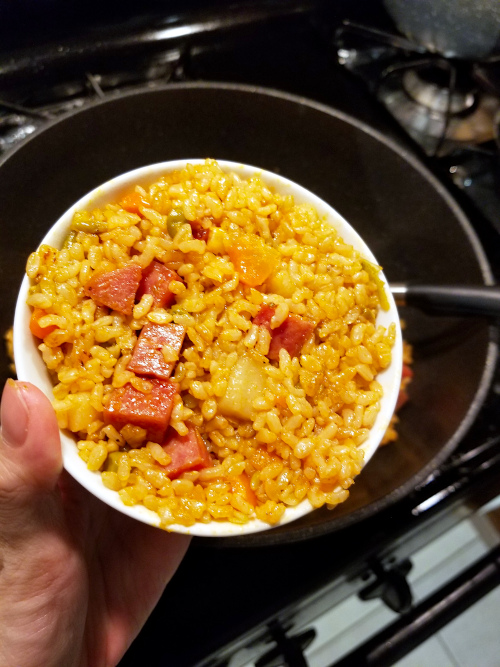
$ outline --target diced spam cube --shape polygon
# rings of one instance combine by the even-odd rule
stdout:
[[[180,353],[185,335],[185,330],[183,326],[171,323],[163,325],[151,323],[147,323],[142,329],[133,351],[132,358],[127,367],[131,371],[137,374],[150,376],[165,380],[169,378],[177,362],[167,362],[162,352],[163,346],[169,346],[173,352]]]
[[[402,377],[403,379],[408,378],[412,378],[414,374],[412,369],[408,364],[404,363],[403,362],[402,373]]]
[[[169,286],[172,281],[179,281],[180,279],[177,273],[156,260],[154,260],[147,268],[143,270],[143,276],[137,292],[138,301],[144,294],[152,294],[154,301],[154,306],[159,307],[168,307],[175,301],[175,295],[170,291]]]
[[[189,221],[190,226],[191,224],[193,238],[199,240],[207,241],[209,236],[210,230],[209,228],[204,228],[200,222],[196,220],[197,221]]]
[[[271,333],[271,327],[270,323],[273,316],[275,312],[275,308],[264,304],[260,309],[253,319],[253,323],[260,326],[265,326]]]
[[[275,311],[271,306],[264,305],[253,319],[253,323],[267,328],[271,334],[271,341],[269,351],[267,357],[272,360],[279,360],[279,351],[284,347],[292,358],[300,355],[303,346],[315,328],[315,324],[311,321],[294,314],[289,314],[285,321],[278,327],[272,330],[270,323]]]
[[[395,407],[395,411],[397,411],[401,408],[409,401],[409,396],[405,389],[400,389],[398,396],[397,402]]]
[[[178,385],[173,382],[153,379],[151,380],[152,388],[151,392],[147,394],[142,393],[129,384],[121,388],[114,389],[110,396],[109,404],[103,410],[104,422],[111,424],[118,430],[129,424],[143,428],[147,430],[147,439],[159,443],[163,441],[170,419],[175,396],[179,390]]]
[[[199,470],[212,465],[212,460],[203,439],[195,426],[189,426],[188,434],[181,436],[172,428],[167,432],[167,436],[162,446],[165,451],[171,458],[171,463],[162,468],[171,479],[179,476],[183,472],[191,470]]]
[[[112,309],[127,315],[131,314],[134,306],[135,298],[142,276],[142,270],[137,264],[131,263],[124,267],[113,271],[99,274],[94,274],[85,286],[85,294],[90,297],[99,305],[106,306]]]
[[[288,351],[291,357],[295,357],[300,355],[303,346],[315,328],[314,323],[294,314],[290,314],[282,324],[271,332],[271,342],[268,355],[269,359],[274,360],[279,360],[279,352],[283,347]]]

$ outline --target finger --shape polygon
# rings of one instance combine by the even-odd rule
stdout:
[[[61,449],[59,431],[54,411],[47,397],[31,383],[8,380],[3,392],[1,406],[0,469],[0,505],[14,509],[19,509],[33,502],[33,496],[55,489],[62,466]]]
[[[1,405],[0,468],[0,665],[80,665],[76,657],[80,652],[87,583],[80,555],[66,535],[63,510],[56,487],[61,468],[61,451],[58,426],[51,404],[41,391],[31,384],[9,380],[4,388]]]

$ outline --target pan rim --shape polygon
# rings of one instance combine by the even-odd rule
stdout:
[[[355,127],[385,145],[422,174],[426,180],[430,182],[444,199],[456,215],[474,250],[486,285],[493,284],[494,280],[490,266],[481,244],[467,217],[457,202],[434,174],[409,150],[367,123],[335,108],[307,97],[293,94],[275,88],[236,83],[212,81],[199,81],[195,82],[184,82],[168,83],[146,90],[141,87],[132,87],[118,97],[90,99],[82,105],[50,120],[27,137],[19,144],[0,157],[0,167],[24,147],[44,133],[65,120],[84,113],[92,109],[139,95],[146,95],[177,89],[218,89],[260,94],[300,104],[339,119]]]
[[[277,89],[247,84],[212,81],[168,83],[146,90],[141,87],[131,88],[116,97],[111,96],[100,99],[90,99],[81,106],[48,121],[19,144],[0,157],[0,168],[31,142],[60,123],[98,107],[122,101],[137,95],[146,95],[178,90],[215,89],[261,95],[282,100],[320,112],[344,122],[381,143],[416,170],[437,192],[451,210],[469,241],[486,285],[494,285],[494,279],[486,254],[470,221],[456,200],[440,180],[411,151],[369,124],[342,111],[312,99]],[[286,535],[278,529],[246,537],[217,538],[196,538],[194,540],[219,546],[243,547],[252,546],[270,546],[285,543],[294,543],[336,532],[370,517],[393,505],[426,479],[454,450],[470,428],[480,409],[491,385],[498,356],[498,345],[494,338],[495,327],[490,327],[483,371],[477,390],[461,423],[453,435],[427,464],[404,483],[386,495],[344,516],[315,526],[299,528]]]

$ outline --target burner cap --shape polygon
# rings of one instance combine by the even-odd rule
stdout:
[[[435,112],[442,114],[446,113],[450,94],[448,73],[441,69],[429,67],[424,69],[417,68],[405,70],[402,79],[403,87],[408,96],[416,102]],[[462,85],[457,85],[451,96],[450,113],[459,114],[471,108],[475,101],[475,92],[473,87],[466,88]]]

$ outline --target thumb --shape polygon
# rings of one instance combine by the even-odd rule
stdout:
[[[24,505],[31,504],[36,496],[54,490],[62,467],[62,462],[59,430],[54,411],[47,397],[31,383],[8,380],[3,391],[1,406],[0,469],[0,508],[18,510]]]

